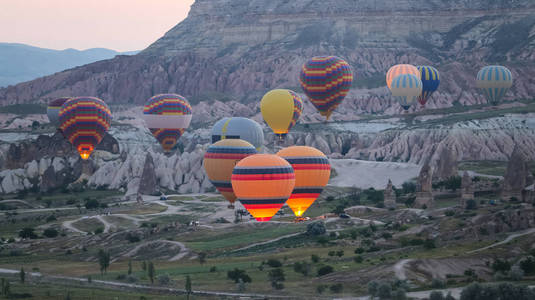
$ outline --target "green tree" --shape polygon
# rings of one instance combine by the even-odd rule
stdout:
[[[282,268],[276,268],[271,270],[268,273],[268,278],[271,283],[272,287],[278,290],[285,289],[283,283],[281,283],[285,281],[285,277],[284,272]]]
[[[154,265],[152,261],[149,261],[148,268],[148,275],[151,282],[152,285],[154,282],[155,273],[155,269]]]
[[[206,262],[206,258],[207,254],[204,252],[200,252],[198,255],[198,257],[200,264],[204,264]]]
[[[147,270],[147,266],[146,261],[143,261],[142,264],[142,270],[145,271]]]
[[[100,249],[98,253],[99,262],[101,275],[102,275],[107,272],[107,268],[109,267],[110,263],[110,256],[109,252]]]
[[[130,259],[128,262],[128,275],[131,275],[132,273],[132,262]]]
[[[253,281],[252,280],[250,276],[246,274],[246,272],[247,271],[236,268],[235,269],[227,272],[227,278],[235,281],[235,283],[238,283],[240,279],[245,283],[249,283]]]
[[[192,292],[192,284],[191,279],[189,275],[186,276],[185,288],[187,295],[187,299],[189,300],[190,295]]]
[[[23,267],[22,266],[19,273],[20,279],[20,281],[23,285],[25,282],[25,280],[26,274]]]
[[[56,229],[52,228],[48,228],[44,230],[43,234],[45,237],[52,238],[57,237],[59,233],[58,232]]]
[[[24,240],[25,238],[36,239],[38,236],[35,234],[34,229],[34,228],[29,227],[25,227],[19,231],[19,237],[23,238]]]
[[[429,300],[444,300],[444,297],[442,292],[438,291],[432,291],[430,295],[430,296]]]
[[[392,295],[392,287],[390,283],[386,282],[383,282],[379,284],[377,288],[377,296],[381,299],[390,299]]]
[[[311,261],[314,263],[318,263],[320,259],[321,258],[317,255],[313,254],[311,256]]]

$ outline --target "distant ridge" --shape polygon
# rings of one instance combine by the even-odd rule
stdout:
[[[56,50],[36,47],[24,44],[16,43],[0,43],[0,87],[17,84],[18,83],[35,79],[43,76],[50,75],[63,70],[87,64],[101,60],[110,59],[118,55],[135,55],[138,51],[123,52],[123,53],[108,49],[102,48],[95,48],[84,50],[78,50],[70,48],[63,50]]]

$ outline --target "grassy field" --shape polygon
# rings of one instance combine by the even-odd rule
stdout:
[[[458,168],[462,171],[467,170],[476,172],[482,174],[496,176],[504,176],[507,166],[507,162],[503,161],[464,161],[460,162]]]
[[[89,218],[87,219],[83,219],[73,223],[72,225],[76,228],[82,231],[87,232],[93,232],[99,228],[105,229],[104,228],[104,224],[97,219],[93,218]]]

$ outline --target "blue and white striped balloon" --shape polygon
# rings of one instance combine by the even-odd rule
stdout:
[[[421,95],[422,91],[422,81],[417,76],[410,74],[402,74],[395,77],[392,82],[391,89],[392,94],[395,100],[399,102],[403,109],[408,110],[412,104],[416,102]]]
[[[501,66],[486,66],[480,70],[477,76],[477,86],[483,93],[488,101],[489,102],[495,105],[499,103],[504,96],[512,85],[513,79],[511,71],[505,67]]]

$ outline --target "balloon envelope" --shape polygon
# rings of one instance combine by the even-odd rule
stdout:
[[[397,76],[404,74],[411,74],[416,76],[420,79],[421,74],[419,70],[414,66],[409,64],[399,64],[390,68],[386,76],[386,82],[389,89],[391,89],[393,79]]]
[[[251,144],[245,141],[238,139],[224,139],[226,140],[221,140],[209,146],[204,156],[203,165],[210,181],[225,198],[232,204],[236,201],[236,197],[232,188],[231,179],[233,170],[236,164],[242,159],[246,157],[257,153],[255,147]]]
[[[178,140],[189,126],[192,118],[192,108],[186,98],[176,94],[162,94],[151,97],[144,106],[144,112],[143,116],[147,127],[159,142],[165,152],[170,152],[176,144]]]
[[[293,167],[295,174],[295,185],[291,196],[286,203],[292,210],[297,217],[301,217],[304,212],[310,207],[319,196],[329,180],[331,167],[327,158],[322,152],[315,148],[304,146],[293,146],[281,150],[277,154],[289,162]]]
[[[507,92],[511,87],[513,83],[513,79],[511,71],[507,68],[502,66],[486,66],[480,70],[478,74],[476,83],[478,88],[483,92],[487,100],[491,103],[495,105],[499,103]]]
[[[303,108],[303,104],[301,98],[294,92],[290,90],[278,89],[269,92],[262,98],[260,106],[262,115],[266,123],[271,127],[275,134],[282,138],[286,135],[289,131],[296,123],[301,115]]]
[[[394,97],[405,110],[408,110],[413,103],[415,103],[422,92],[422,83],[420,79],[416,76],[411,74],[402,74],[394,78],[392,82],[391,92]]]
[[[347,95],[351,87],[353,80],[353,72],[349,64],[342,59],[335,56],[319,56],[311,59],[303,65],[300,75],[300,82],[304,91],[312,103],[322,115],[329,119],[333,111],[337,108]]]
[[[212,128],[211,132],[212,144],[223,139],[241,139],[250,143],[260,152],[264,142],[264,136],[262,128],[258,123],[248,118],[237,117],[227,118],[220,119]]]
[[[59,113],[61,108],[63,104],[71,98],[72,97],[63,97],[52,100],[48,103],[47,110],[47,115],[50,123],[56,126],[59,126]]]
[[[420,71],[420,75],[422,83],[422,94],[420,95],[418,100],[421,105],[424,106],[433,93],[438,89],[440,82],[440,78],[439,71],[435,68],[431,66],[417,66],[418,70]]]
[[[80,97],[73,98],[63,104],[59,114],[60,128],[65,136],[78,151],[82,159],[86,160],[101,141],[111,124],[111,111],[104,101],[93,97]]]
[[[256,154],[245,158],[240,161],[233,170],[233,174],[231,179],[234,192],[240,202],[257,221],[269,221],[280,209],[291,195],[295,184],[295,175],[292,166],[285,160],[277,155],[267,154]]]

